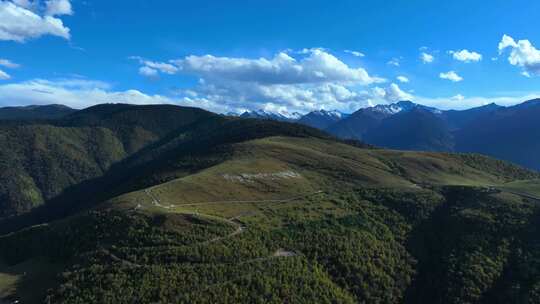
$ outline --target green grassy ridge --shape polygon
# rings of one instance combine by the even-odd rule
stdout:
[[[162,140],[151,144],[137,153],[113,165],[104,175],[82,182],[67,189],[60,195],[51,200],[44,206],[37,208],[22,216],[0,222],[0,230],[4,232],[14,231],[28,225],[37,224],[66,216],[120,194],[167,181],[220,163],[229,157],[228,150],[231,144],[252,139],[275,135],[286,135],[302,137],[310,136],[328,138],[324,133],[311,128],[299,125],[270,121],[239,119],[227,119],[219,117],[206,119],[184,126]]]

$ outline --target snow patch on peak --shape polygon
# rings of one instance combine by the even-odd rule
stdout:
[[[315,115],[319,116],[330,117],[339,118],[339,119],[343,118],[345,114],[342,113],[336,110],[332,110],[330,111],[322,109],[321,110],[310,112],[313,113]]]

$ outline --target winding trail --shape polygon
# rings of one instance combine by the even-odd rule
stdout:
[[[216,218],[233,226],[237,226],[234,232],[228,234],[228,235],[216,237],[207,241],[201,242],[194,245],[201,245],[213,243],[217,242],[237,236],[246,231],[247,228],[237,221],[242,215],[229,219],[216,216],[212,216],[199,213],[189,212],[183,212],[177,211],[177,213],[181,213],[200,216],[204,216],[210,218]],[[145,189],[144,193],[151,198],[153,205],[159,207],[167,209],[171,209],[177,206],[171,205],[167,206],[163,205],[159,198],[152,193],[150,189]],[[184,205],[177,205],[180,206],[186,206]]]
[[[220,201],[200,203],[176,205],[164,205],[157,196],[152,193],[150,189],[145,189],[144,192],[151,200],[152,205],[169,210],[176,207],[209,205],[213,204],[236,203],[279,203],[295,201],[307,197],[323,193],[323,191],[318,191],[285,199],[239,201]],[[223,236],[216,237],[212,239],[194,244],[192,245],[202,245],[209,244],[235,237],[245,232],[248,228],[239,221],[240,218],[255,213],[253,212],[246,212],[231,218],[225,218],[217,216],[202,214],[197,212],[173,211],[177,213],[201,216],[211,218],[215,218],[236,227],[235,231]],[[251,259],[240,262],[239,265],[281,258],[296,257],[298,253],[281,249],[279,249],[269,256]],[[143,266],[120,258],[108,251],[105,252],[114,260],[135,267],[140,267]],[[140,204],[136,208],[141,209]],[[222,282],[217,284],[222,284]]]
[[[538,202],[540,202],[540,198],[534,196],[529,194],[523,193],[518,192],[510,190],[504,190],[503,188],[503,192],[506,192],[515,195],[530,199],[534,200]]]
[[[169,210],[178,207],[189,207],[198,206],[219,204],[242,203],[283,203],[290,202],[323,193],[324,191],[318,191],[284,199],[254,200],[219,201],[197,203],[193,203],[177,205],[172,204],[168,205],[163,204],[159,198],[152,193],[151,189],[144,189],[144,193],[151,199],[152,205]],[[207,244],[217,242],[234,237],[243,233],[248,229],[238,221],[240,217],[247,216],[249,213],[239,215],[230,219],[216,216],[211,216],[196,212],[190,212],[174,211],[179,213],[202,216],[212,218],[216,218],[231,225],[236,226],[236,230],[225,236],[217,237],[199,244]],[[136,208],[140,208],[139,204]],[[284,257],[288,255],[280,255]]]
[[[176,207],[191,206],[199,206],[208,205],[234,203],[282,203],[294,201],[319,194],[324,193],[324,191],[317,191],[315,192],[309,193],[297,196],[291,198],[279,199],[256,200],[240,200],[218,201],[205,202],[195,203],[191,203],[185,204],[175,205]]]

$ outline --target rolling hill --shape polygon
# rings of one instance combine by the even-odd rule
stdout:
[[[102,172],[73,185],[52,199],[22,215],[0,220],[0,298],[30,303],[182,303],[498,303],[540,301],[540,238],[539,174],[505,162],[474,154],[457,154],[376,149],[358,142],[350,144],[303,125],[256,119],[229,118],[190,108],[150,106],[103,105],[69,117],[51,127],[66,131],[48,139],[70,138],[75,130],[102,128],[118,141],[118,147],[131,147]],[[154,136],[135,136],[129,132],[140,129]],[[67,166],[58,170],[70,175],[73,169]]]

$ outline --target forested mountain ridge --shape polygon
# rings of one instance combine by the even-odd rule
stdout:
[[[220,119],[219,116],[199,109],[167,106],[138,107],[120,104],[114,105],[110,104],[92,107],[52,121],[41,121],[1,124],[0,130],[0,217],[7,216],[27,211],[53,198],[69,187],[89,179],[103,175],[112,165],[152,143],[166,137],[179,128],[201,120]]]
[[[81,130],[102,130],[115,140],[118,151],[146,143],[135,152],[122,154],[105,172],[72,187],[54,199],[28,213],[0,221],[0,279],[0,297],[30,303],[151,303],[317,303],[533,303],[540,300],[540,253],[538,233],[540,214],[540,175],[512,164],[478,155],[384,150],[354,142],[343,142],[315,129],[300,125],[267,120],[228,118],[189,108],[162,108],[168,113],[177,109],[178,121],[162,112],[158,106],[105,106],[93,109],[81,119],[70,118],[48,127],[66,132],[57,134],[72,143],[73,133],[80,137]],[[139,141],[128,132],[137,128],[155,135],[146,141]],[[164,116],[161,129],[154,115]],[[44,127],[25,124],[16,128]]]

